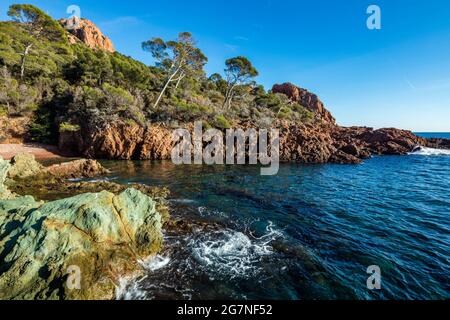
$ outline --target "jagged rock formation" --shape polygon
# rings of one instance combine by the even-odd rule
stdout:
[[[292,123],[285,121],[279,126],[280,132],[280,161],[294,161],[302,163],[358,163],[374,154],[381,155],[400,155],[413,151],[414,147],[421,146],[443,148],[450,148],[450,143],[443,139],[437,139],[429,140],[416,136],[410,131],[389,128],[376,130],[365,127],[341,127],[328,122],[300,123]],[[135,159],[140,160],[169,160],[174,144],[172,140],[172,129],[160,126],[145,128],[138,125],[121,122],[109,124],[106,128],[98,128],[86,127],[76,133],[72,132],[61,135],[61,147],[66,146],[65,141],[77,142],[73,150],[86,157],[91,158],[120,159],[125,160]],[[257,128],[253,122],[243,122],[235,126],[243,129]],[[192,130],[193,124],[186,126]]]
[[[276,84],[272,87],[272,92],[277,93],[282,93],[289,97],[292,101],[297,102],[307,109],[314,112],[318,118],[322,119],[326,122],[335,124],[336,122],[335,118],[331,114],[324,106],[324,105],[316,95],[306,90],[296,86],[290,83],[285,83],[280,85]]]
[[[89,158],[131,160],[132,159],[149,160],[167,160],[171,159],[171,151],[173,146],[172,139],[172,130],[162,126],[153,126],[145,128],[136,124],[131,124],[120,122],[101,128],[83,126],[82,130],[75,132],[63,132],[60,134],[59,145],[60,150],[71,151]]]
[[[395,129],[394,128],[374,130],[373,128],[361,127],[354,127],[348,128],[326,124],[316,124],[294,125],[286,123],[281,127],[280,148],[280,156],[283,161],[295,161],[305,163],[358,163],[374,154],[379,155],[402,155],[412,151],[417,146],[429,146],[428,140],[416,136],[410,131]]]
[[[62,26],[69,31],[69,42],[74,43],[80,41],[90,48],[103,50],[109,52],[114,53],[115,51],[112,41],[102,33],[100,29],[96,25],[87,19],[74,17],[70,19],[63,19],[59,20]]]
[[[294,161],[302,163],[358,163],[374,154],[381,155],[401,155],[412,151],[419,146],[435,148],[450,148],[450,140],[442,139],[426,139],[418,137],[409,131],[392,128],[376,129],[364,127],[342,127],[336,124],[335,119],[316,95],[289,83],[273,86],[273,92],[287,95],[293,102],[297,102],[315,114],[315,120],[309,123],[304,123],[283,121],[276,126],[280,129],[280,161]],[[72,151],[88,158],[118,159],[125,160],[166,160],[171,159],[171,151],[174,145],[172,138],[172,129],[158,124],[154,124],[148,127],[119,121],[100,127],[91,126],[87,124],[79,123],[80,130],[60,133],[59,147],[62,152]],[[258,129],[257,125],[250,120],[232,124],[234,128],[253,128]],[[192,132],[193,124],[189,123],[185,126]]]
[[[127,189],[119,194],[104,191],[97,193],[88,193],[68,198],[45,203],[36,201],[30,196],[15,196],[3,185],[11,164],[0,158],[0,299],[112,299],[120,277],[141,271],[138,261],[158,252],[162,244],[162,218],[157,209],[157,202],[135,189]],[[76,274],[79,270],[81,276],[78,288]]]

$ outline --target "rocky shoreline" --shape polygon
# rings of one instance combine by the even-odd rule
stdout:
[[[376,129],[365,127],[342,127],[335,124],[321,121],[313,123],[290,123],[285,121],[280,123],[280,160],[284,162],[313,163],[337,163],[348,164],[359,163],[363,160],[373,155],[403,155],[413,151],[417,147],[424,147],[450,149],[450,139],[426,139],[415,135],[410,131],[392,128]],[[156,124],[148,127],[122,122],[117,122],[101,128],[91,127],[82,127],[81,131],[60,133],[59,148],[64,153],[77,154],[87,158],[96,159],[125,160],[171,160],[171,151],[174,145],[172,138],[173,129],[161,124]],[[258,128],[255,124],[251,122],[234,123],[234,128]],[[185,127],[192,130],[194,123],[189,123]]]
[[[393,128],[385,128],[376,130],[368,127],[345,127],[339,126],[330,111],[326,109],[322,101],[313,93],[289,83],[273,86],[272,92],[286,95],[292,103],[299,103],[314,114],[314,120],[310,122],[294,122],[283,120],[277,122],[273,127],[280,130],[280,160],[284,162],[313,163],[333,163],[350,164],[359,163],[363,160],[373,155],[402,155],[411,152],[418,147],[424,147],[450,149],[450,139],[426,139],[417,136],[410,131]],[[125,160],[170,160],[173,146],[172,133],[175,128],[163,123],[153,123],[148,126],[118,121],[101,127],[93,126],[83,123],[77,123],[80,129],[76,131],[61,132],[59,138],[59,150],[64,153],[79,155],[87,158],[98,159]],[[261,129],[259,125],[253,121],[236,121],[231,125],[235,129]],[[182,125],[193,133],[194,124],[192,122]]]
[[[29,155],[18,155],[10,161],[0,160],[0,299],[113,299],[120,278],[140,273],[143,269],[138,262],[161,251],[163,241],[162,226],[169,220],[168,209],[165,200],[168,190],[140,185],[132,186],[124,186],[108,182],[92,183],[67,181],[68,177],[87,177],[106,173],[105,169],[95,161],[82,160],[44,168]],[[70,281],[75,287],[69,287]]]

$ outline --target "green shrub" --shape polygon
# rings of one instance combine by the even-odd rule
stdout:
[[[202,126],[204,130],[214,129],[213,128],[213,126],[206,121],[204,121],[206,120],[202,121]]]
[[[8,115],[8,111],[6,106],[0,106],[0,116],[6,116]]]
[[[292,115],[293,111],[289,107],[285,106],[281,107],[277,115],[278,118],[281,119],[290,119]]]
[[[76,132],[80,130],[80,126],[79,125],[75,125],[68,122],[64,122],[60,124],[59,129],[60,132]]]
[[[230,129],[231,127],[231,125],[227,119],[222,115],[217,115],[215,118],[215,123],[214,123],[216,128],[223,129]]]
[[[32,123],[29,128],[29,132],[31,140],[34,142],[42,143],[47,144],[53,144],[57,141],[50,126],[46,123],[43,124],[39,123]]]
[[[179,99],[175,97],[173,98],[172,99],[172,103],[181,111],[186,112],[188,116],[195,116],[204,115],[210,112],[212,110],[206,106],[200,105],[196,103],[189,102],[183,99]]]

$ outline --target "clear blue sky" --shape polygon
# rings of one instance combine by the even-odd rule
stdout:
[[[45,0],[35,1],[24,1],[35,4],[55,18],[65,17],[67,5],[76,4],[81,8],[81,15],[95,22],[113,41],[118,51],[150,64],[153,59],[139,49],[141,42],[156,36],[168,39],[174,38],[180,31],[191,31],[198,41],[199,46],[209,58],[207,73],[222,72],[225,59],[237,55],[248,56],[260,72],[259,80],[268,90],[275,83],[289,81],[317,93],[342,125],[366,125],[376,127],[394,126],[419,131],[450,131],[450,0],[317,0],[313,1],[299,0],[196,0],[186,1],[178,0],[164,1],[160,0],[130,1]],[[371,31],[366,28],[366,10],[369,4],[378,4],[382,11],[382,30]],[[0,18],[5,19],[8,5],[19,1],[2,0],[0,6]]]

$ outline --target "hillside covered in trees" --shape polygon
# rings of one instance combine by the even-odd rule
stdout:
[[[224,62],[224,72],[207,75],[203,68],[208,59],[198,47],[193,36],[187,32],[180,33],[177,39],[165,40],[156,37],[149,40],[143,39],[142,48],[155,58],[155,66],[149,66],[117,52],[112,53],[105,50],[89,48],[85,43],[71,41],[72,35],[63,28],[63,24],[54,20],[39,9],[30,5],[13,5],[9,11],[10,21],[0,22],[0,115],[11,117],[26,116],[32,118],[27,135],[31,141],[56,144],[60,130],[77,130],[80,124],[88,122],[96,127],[119,120],[144,126],[157,122],[174,128],[196,120],[203,120],[205,127],[227,128],[237,121],[250,121],[261,127],[271,126],[281,119],[297,122],[313,121],[314,114],[297,102],[291,101],[285,94],[268,92],[253,80],[258,71],[247,58],[237,56]]]

